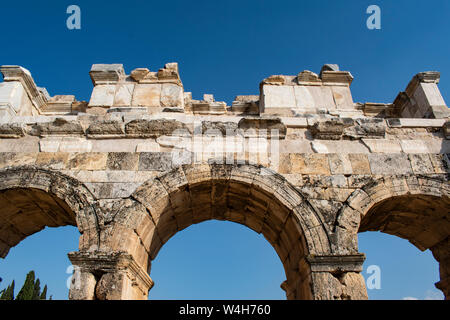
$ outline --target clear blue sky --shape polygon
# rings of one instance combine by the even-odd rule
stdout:
[[[203,93],[213,93],[217,100],[232,101],[237,94],[258,94],[258,84],[264,78],[273,74],[296,74],[305,69],[318,72],[324,63],[336,63],[353,74],[352,94],[356,102],[392,102],[400,90],[404,90],[412,76],[421,71],[436,70],[442,72],[440,88],[446,101],[450,90],[450,42],[448,36],[450,29],[450,2],[446,0],[426,1],[319,1],[135,1],[4,1],[0,4],[2,39],[0,63],[22,65],[31,71],[37,84],[46,87],[50,94],[75,94],[78,100],[88,100],[92,89],[88,73],[93,63],[123,63],[127,73],[137,67],[147,67],[154,71],[168,62],[178,62],[185,90],[193,92],[194,98],[200,98]],[[193,226],[175,236],[162,249],[151,272],[157,286],[149,293],[151,298],[243,298],[282,299],[284,294],[278,285],[285,279],[282,266],[273,250],[265,239],[245,227],[225,222],[209,222]],[[429,252],[421,253],[404,240],[380,234],[363,234],[360,238],[360,251],[367,254],[366,267],[371,264],[380,265],[382,272],[382,290],[369,290],[370,298],[400,299],[404,297],[426,298],[439,296],[433,284],[439,280],[438,266]],[[56,299],[68,296],[65,285],[69,263],[66,253],[77,248],[78,235],[75,228],[58,228],[44,231],[28,238],[10,252],[6,260],[0,262],[0,276],[5,279],[0,288],[14,278],[21,284],[28,269],[34,269]],[[366,29],[366,8],[373,3],[381,7],[382,29],[373,31]],[[67,30],[66,25],[66,8],[72,4],[79,5],[82,13],[81,30]]]

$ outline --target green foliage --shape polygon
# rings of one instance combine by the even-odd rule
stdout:
[[[16,300],[33,300],[35,284],[35,276],[34,271],[30,271],[27,275],[23,286],[19,292],[16,297]]]
[[[39,297],[40,300],[46,300],[47,289],[47,285],[45,285],[43,290],[40,296]],[[50,299],[51,301],[51,298]]]
[[[24,284],[19,292],[15,298],[14,295],[14,288],[15,284],[14,279],[8,287],[0,292],[0,300],[46,300],[47,290],[47,286],[45,285],[41,293],[40,284],[40,280],[38,279],[35,280],[35,275],[34,271],[30,271],[27,275]]]
[[[14,300],[14,290],[15,284],[14,279],[12,282],[6,289],[2,290],[0,297],[0,300]]]

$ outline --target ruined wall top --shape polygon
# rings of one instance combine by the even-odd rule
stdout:
[[[196,115],[249,116],[311,118],[366,118],[432,118],[441,119],[450,117],[450,112],[437,86],[440,76],[439,72],[422,72],[413,77],[404,92],[400,92],[393,103],[354,103],[350,89],[353,77],[349,71],[340,71],[339,65],[329,64],[324,65],[319,74],[307,70],[300,72],[297,76],[281,75],[273,75],[263,80],[259,87],[259,95],[238,95],[230,107],[224,102],[215,101],[212,94],[204,94],[202,100],[193,100],[191,92],[185,92],[181,80],[177,63],[168,63],[162,68],[153,72],[146,68],[136,68],[127,76],[122,64],[94,64],[89,73],[94,86],[89,102],[77,101],[74,95],[56,95],[51,97],[45,88],[37,87],[29,71],[19,66],[1,66],[0,70],[5,80],[0,85],[0,121],[7,122],[16,117],[80,115],[82,114],[103,115],[110,113],[142,114],[181,113]]]

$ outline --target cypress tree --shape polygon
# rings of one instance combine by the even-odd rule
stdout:
[[[32,300],[39,300],[40,298],[40,281],[41,280],[37,279],[34,285],[34,291],[33,293]]]
[[[0,292],[0,300],[46,300],[47,292],[47,285],[45,285],[41,293],[40,284],[40,280],[37,278],[35,282],[35,275],[34,271],[30,271],[27,275],[24,283],[21,289],[16,297],[14,299],[14,290],[15,284],[14,279],[8,287]],[[51,295],[49,301],[52,297]]]
[[[18,294],[16,298],[16,300],[32,300],[34,293],[35,280],[34,282],[35,276],[34,271],[31,271],[27,274],[25,282],[23,286]]]
[[[2,291],[2,295],[0,296],[0,300],[14,300],[14,290],[15,284],[14,279],[11,284],[6,289]]]
[[[41,300],[46,300],[47,289],[47,285],[45,285],[43,290],[39,298]]]

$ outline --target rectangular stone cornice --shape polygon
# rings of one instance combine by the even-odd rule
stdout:
[[[29,71],[23,67],[10,65],[0,66],[0,71],[3,75],[5,82],[10,81],[20,81],[26,91],[28,96],[37,110],[41,111],[40,110],[47,102],[46,96],[39,89],[36,85]]]
[[[375,103],[367,102],[363,104],[362,108],[361,108],[365,116],[369,116],[374,117],[386,112],[389,109],[393,108],[393,104],[377,103]]]
[[[305,257],[306,262],[310,265],[311,271],[316,272],[337,272],[335,271],[344,272],[362,272],[362,266],[365,260],[365,256],[362,252],[357,254],[349,255],[325,255],[323,256],[309,255]]]
[[[91,70],[89,73],[94,86],[100,84],[106,84],[115,83],[124,78],[125,74],[123,64],[95,64],[91,66]]]
[[[329,83],[336,83],[345,84],[349,86],[352,82],[354,78],[353,77],[350,72],[346,71],[323,71],[321,76],[322,81],[324,84]]]
[[[393,119],[388,119],[386,120],[389,127],[394,128],[428,128],[426,127],[438,128],[442,127],[445,123],[447,119],[433,119],[411,118],[391,118]]]
[[[71,262],[76,266],[78,266],[83,270],[90,272],[94,271],[113,272],[119,271],[121,270],[130,272],[133,278],[134,278],[144,285],[143,287],[151,288],[154,283],[146,271],[141,268],[130,254],[122,252],[104,253],[106,252],[70,252],[68,256]]]

